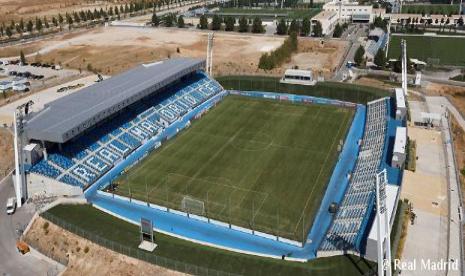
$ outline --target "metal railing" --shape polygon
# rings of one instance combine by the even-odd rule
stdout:
[[[67,222],[62,219],[47,212],[41,214],[41,216],[54,224],[79,236],[118,253],[122,254],[162,267],[184,273],[194,275],[201,275],[234,276],[239,274],[230,273],[209,268],[199,266],[179,261],[156,255],[152,253],[148,253],[136,248],[132,248],[111,240],[102,237]]]

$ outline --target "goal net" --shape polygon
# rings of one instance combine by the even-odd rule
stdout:
[[[204,215],[205,213],[205,209],[204,202],[200,200],[193,198],[189,196],[184,196],[182,200],[181,201],[181,207],[183,211],[189,213],[199,215]]]

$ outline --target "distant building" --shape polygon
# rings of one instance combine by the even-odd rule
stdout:
[[[347,0],[334,0],[324,4],[321,12],[312,18],[312,24],[315,25],[317,21],[322,25],[323,35],[327,35],[331,33],[338,22],[343,23],[347,22],[362,23],[372,23],[376,16],[383,16],[385,13],[385,9],[373,9],[372,5],[361,5],[357,2],[351,2]]]
[[[368,36],[368,39],[366,44],[365,45],[365,55],[368,61],[373,61],[376,54],[379,50],[385,47],[388,39],[388,35],[380,28],[376,28],[372,30],[371,30]]]
[[[315,26],[318,21],[321,25],[322,29],[322,34],[325,35],[329,35],[334,29],[338,21],[337,13],[333,11],[321,11],[321,12],[314,16],[311,20],[313,26]]]
[[[338,20],[346,22],[371,23],[373,21],[374,17],[373,9],[372,5],[361,5],[357,2],[350,2],[346,0],[334,0],[323,5],[323,11],[332,11],[337,13]]]

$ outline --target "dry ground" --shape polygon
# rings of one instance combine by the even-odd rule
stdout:
[[[183,275],[183,274],[153,265],[115,252],[95,244],[46,221],[43,218],[39,217],[34,221],[32,226],[25,236],[25,241],[36,249],[57,260],[68,260],[68,266],[62,275]]]
[[[66,12],[78,11],[82,9],[92,9],[96,8],[98,9],[108,7],[117,3],[119,4],[131,1],[117,0],[102,0],[98,1],[92,0],[0,0],[0,15],[1,17],[0,22],[10,22],[12,19],[17,21],[21,18],[25,19],[40,16],[40,17],[54,15],[60,13],[64,14]]]
[[[3,128],[0,128],[0,178],[1,178],[6,175],[13,169],[14,164],[13,134],[7,129]]]
[[[447,85],[432,83],[426,87],[425,92],[427,95],[436,96],[446,96],[459,111],[463,114],[465,114],[465,87]]]
[[[453,138],[455,152],[458,169],[465,172],[465,130],[462,129],[459,125],[454,117],[455,116],[451,116],[451,127]],[[465,193],[465,174],[461,173],[460,176],[461,183],[462,187],[462,192],[464,192]],[[463,195],[465,198],[465,194]]]
[[[205,58],[206,54],[207,33],[195,30],[171,28],[155,28],[103,27],[76,34],[61,36],[18,46],[0,49],[0,56],[18,55],[19,50],[23,48],[26,53],[35,56],[35,52],[39,50],[41,61],[60,62],[66,67],[86,70],[89,64],[95,69],[104,74],[112,75],[126,70],[138,64],[150,61],[159,60],[177,56]],[[300,39],[299,52],[286,64],[281,67],[270,72],[265,72],[257,69],[258,61],[262,53],[275,49],[283,43],[285,37],[276,37],[257,35],[219,32],[215,34],[214,49],[214,65],[213,70],[215,75],[234,74],[268,74],[281,75],[286,69],[296,65],[304,69],[309,69],[329,75],[339,63],[347,43],[340,41],[329,41],[320,46],[319,40],[307,39]]]

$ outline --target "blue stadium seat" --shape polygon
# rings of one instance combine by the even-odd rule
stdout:
[[[60,175],[60,171],[57,169],[53,167],[44,159],[43,159],[40,161],[31,168],[30,171],[31,172],[37,173],[51,178],[55,178],[59,176]]]
[[[50,161],[57,165],[66,170],[67,169],[71,168],[75,163],[69,158],[60,154],[54,153],[52,153],[48,155],[49,162]]]

